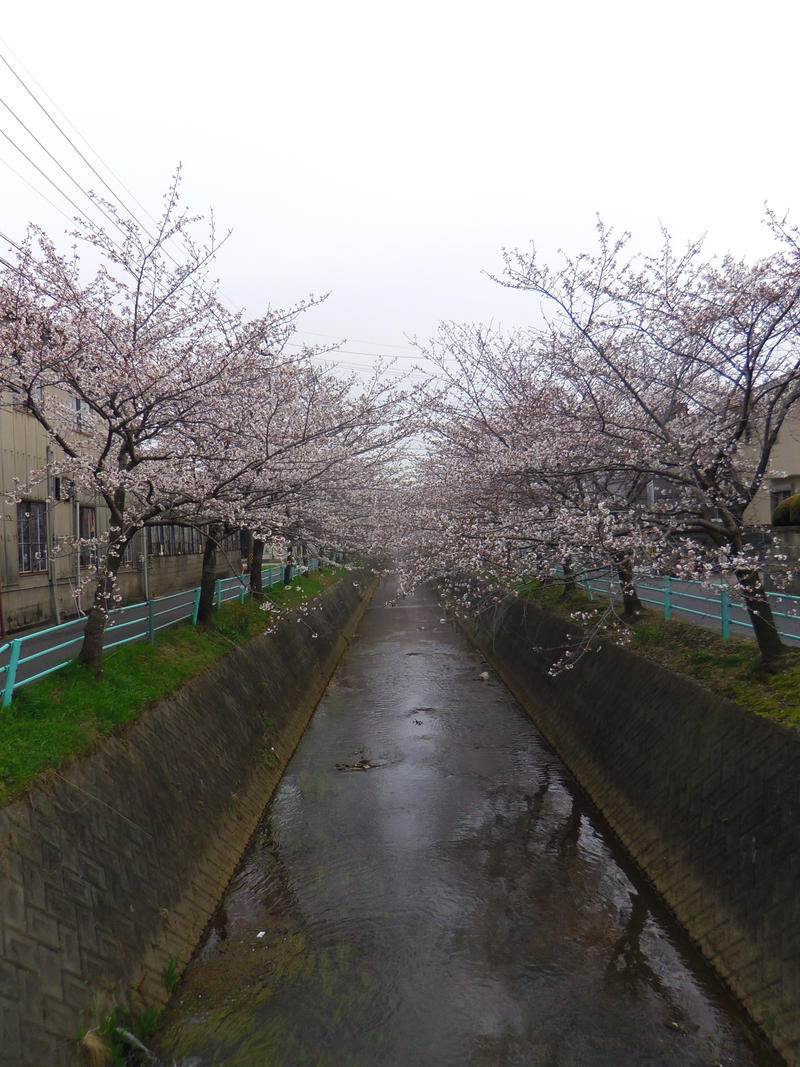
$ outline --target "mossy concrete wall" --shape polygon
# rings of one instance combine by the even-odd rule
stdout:
[[[190,956],[375,587],[368,575],[356,572],[328,588],[301,614],[279,624],[276,632],[240,647],[140,718],[126,733],[108,739],[97,752],[52,776],[46,786],[0,811],[0,1058],[3,1067],[59,1067],[81,1062],[75,1034],[93,1025],[117,1003],[138,1010],[167,998],[162,972],[173,956],[180,970]]]
[[[800,1060],[800,736],[709,693],[689,679],[672,673],[624,649],[608,645],[586,655],[573,669],[552,677],[548,673],[574,628],[521,600],[512,600],[461,624],[525,707],[699,947],[790,1065]]]

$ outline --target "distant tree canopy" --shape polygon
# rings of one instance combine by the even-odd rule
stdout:
[[[54,446],[56,474],[104,502],[109,514],[108,532],[93,539],[94,562],[83,577],[94,585],[80,658],[99,674],[107,616],[119,600],[118,575],[128,544],[141,526],[160,520],[191,523],[218,537],[221,531],[245,527],[262,541],[270,537],[290,550],[310,544],[369,549],[374,524],[368,516],[392,475],[397,445],[410,430],[400,383],[387,383],[378,372],[366,383],[313,360],[321,351],[303,346],[294,353],[287,350],[299,314],[319,301],[311,297],[285,309],[269,307],[257,318],[226,308],[210,270],[218,248],[212,223],[202,241],[193,236],[201,220],[184,212],[178,173],[166,193],[162,218],[152,234],[105,202],[108,230],[87,226],[73,234],[100,264],[92,275],[83,268],[76,249],[65,257],[42,230],[34,226],[0,273],[0,385],[38,421]],[[45,482],[50,471],[37,470],[17,492]]]
[[[762,487],[780,429],[800,396],[800,233],[772,215],[767,218],[777,245],[773,254],[754,261],[705,255],[700,241],[676,252],[666,231],[655,255],[631,254],[628,234],[619,237],[599,223],[597,249],[547,265],[533,248],[506,252],[504,273],[494,280],[533,299],[530,315],[541,324],[505,334],[491,326],[446,324],[422,351],[438,369],[426,406],[427,453],[418,466],[416,529],[411,532],[411,567],[432,577],[483,575],[499,591],[513,591],[522,579],[574,583],[577,572],[610,571],[619,578],[626,616],[641,610],[635,587],[636,573],[667,573],[708,582],[724,575],[736,579],[766,663],[784,651],[766,594],[763,551],[747,536],[747,510]]]

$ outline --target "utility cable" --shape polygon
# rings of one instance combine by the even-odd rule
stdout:
[[[89,202],[94,204],[99,212],[125,236],[125,231],[116,219],[106,211],[102,204],[93,199],[91,195],[49,150],[36,135],[24,122],[4,99],[0,98],[0,102],[25,131],[55,164]],[[80,214],[85,216],[85,210]]]
[[[146,226],[114,190],[45,107],[4,55],[0,51],[0,60],[83,162],[98,179],[124,212],[152,242],[156,240]],[[11,53],[22,68],[51,104],[83,141],[92,153],[152,221],[156,221],[126,185],[121,181],[38,82],[5,41],[0,37],[0,43]],[[0,101],[46,154],[73,183],[123,235],[127,236],[124,229],[70,173],[27,126],[4,100]],[[103,231],[4,131],[0,130],[2,134],[66,201],[73,206],[80,217],[99,233]],[[68,218],[52,201],[7,163],[6,165],[32,189],[61,214]],[[164,254],[177,268],[182,264],[165,245],[161,245]],[[241,310],[240,306],[224,293],[220,292],[237,310]],[[188,250],[189,246],[185,236],[181,235]],[[121,248],[118,242],[110,238],[117,248]],[[209,298],[212,294],[203,290]]]
[[[46,201],[51,207],[70,222],[75,221],[39,189],[19,171],[10,164],[7,160],[0,158],[0,163],[3,163],[10,171],[33,191],[37,195]]]
[[[156,240],[146,226],[113,189],[44,106],[6,58],[0,52],[0,60],[81,159],[108,191],[123,211],[141,230],[152,242]],[[26,125],[4,100],[0,100],[15,119],[48,156],[81,192],[123,236],[127,236],[124,228],[113,216],[109,214],[93,195],[87,191],[46,147],[42,142]],[[79,215],[98,231],[100,227],[87,216],[86,212],[81,210],[12,140],[12,143],[25,157],[76,209]],[[180,266],[180,262],[166,247],[162,246],[165,254],[176,266]],[[151,219],[153,218],[121,181],[114,176]],[[113,175],[111,169],[104,163],[99,155],[80,135],[92,152]],[[42,89],[43,93],[63,116],[63,112]],[[33,81],[41,89],[33,76],[26,70]],[[7,44],[0,39],[9,51],[14,54]],[[113,243],[120,249],[120,244],[112,239]],[[69,122],[68,118],[64,115],[65,120]]]
[[[398,348],[408,349],[413,346],[384,342],[376,342],[371,340],[367,340],[355,338],[345,338],[345,340],[368,345],[373,345],[377,347]],[[336,340],[338,336],[324,333],[307,330],[300,331],[310,336],[322,337]]]
[[[81,151],[41,102],[2,53],[0,51],[0,59],[30,97],[90,170],[98,179],[117,203],[122,207],[124,212],[132,218],[152,240],[152,236],[134,213],[125,203]],[[120,179],[116,177],[108,166],[82,136],[79,134],[93,153],[142,209],[148,215],[147,209],[140,203]],[[52,104],[64,117],[71,126],[76,129],[67,117],[36,81],[34,77],[26,70],[29,76]],[[0,38],[0,42],[14,55],[7,43]]]
[[[87,218],[91,225],[98,229],[98,226],[85,216],[84,212],[74,200],[58,186],[34,160],[18,145],[14,141],[6,131],[0,129],[0,136],[4,137],[26,160],[67,202],[73,206],[81,218]]]

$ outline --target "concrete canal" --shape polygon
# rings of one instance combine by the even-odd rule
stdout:
[[[777,1063],[608,835],[596,815],[518,704],[482,662],[427,591],[389,605],[390,586],[378,592],[288,768],[220,907],[164,1016],[158,1050],[165,1062],[183,1065],[321,1065],[494,1067],[498,1065],[733,1065]]]

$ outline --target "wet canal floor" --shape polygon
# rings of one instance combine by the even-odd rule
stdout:
[[[391,585],[381,586],[263,817],[222,905],[165,1015],[159,1050],[165,1061],[185,1067],[299,1065],[428,1067],[651,1065],[775,1064],[780,1062],[758,1039],[616,845],[519,705],[471,648],[426,589],[391,605]]]

